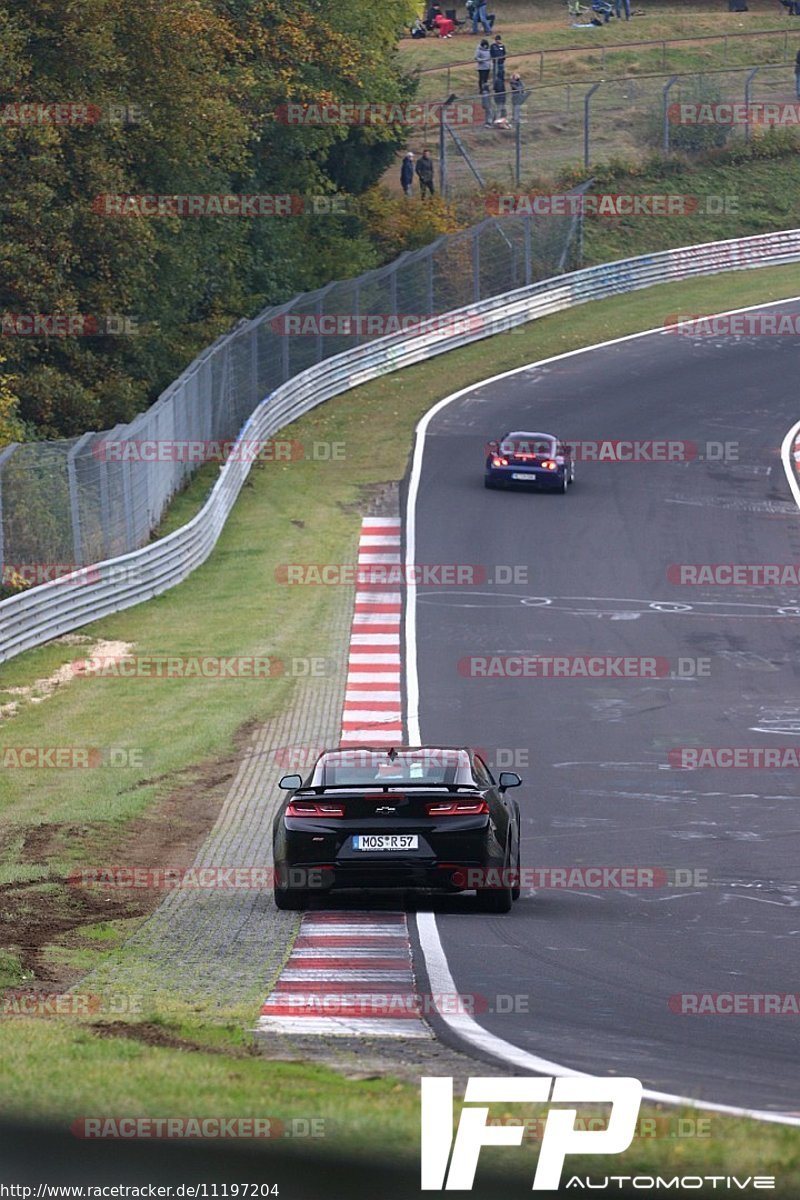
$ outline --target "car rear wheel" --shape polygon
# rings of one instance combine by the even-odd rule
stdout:
[[[510,853],[508,853],[501,873],[502,887],[480,889],[477,893],[477,903],[479,911],[498,914],[507,913],[511,910],[513,899],[513,889],[509,881],[510,873]]]
[[[516,873],[515,875],[516,881],[512,888],[512,900],[515,901],[519,900],[521,893],[521,852],[518,844],[516,860]]]
[[[300,911],[306,908],[308,900],[306,892],[300,889],[286,888],[275,887],[274,890],[274,898],[276,907],[280,910]]]

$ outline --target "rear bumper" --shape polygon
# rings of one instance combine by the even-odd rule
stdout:
[[[562,487],[567,468],[561,468],[555,471],[551,471],[532,469],[527,470],[513,467],[488,469],[485,473],[486,479],[497,485],[502,486],[549,490]],[[514,475],[524,475],[525,479],[515,479]]]

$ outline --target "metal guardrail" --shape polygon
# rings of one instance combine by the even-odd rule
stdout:
[[[546,280],[451,312],[447,324],[437,317],[426,332],[388,336],[318,363],[281,385],[261,402],[244,425],[237,440],[243,443],[270,438],[280,429],[328,399],[379,376],[582,303],[667,282],[728,271],[800,262],[800,228],[766,235],[686,247],[601,265]],[[128,554],[67,575],[0,603],[0,662],[97,619],[152,598],[182,581],[209,557],[252,466],[248,456],[233,454],[223,467],[207,502],[191,521],[163,539]]]

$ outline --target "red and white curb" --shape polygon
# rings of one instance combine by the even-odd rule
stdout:
[[[403,912],[320,911],[306,914],[288,962],[262,1008],[257,1031],[297,1035],[360,1036],[431,1038],[433,1033],[420,1017],[420,1000],[415,987],[407,919]],[[383,580],[387,572],[379,569],[374,580],[357,583],[340,745],[347,748],[404,743],[401,695],[400,629],[402,606],[401,593]],[[369,576],[369,566],[400,568],[400,518],[366,518],[362,525],[358,554],[359,576]]]
[[[274,988],[262,1008],[257,1031],[299,1035],[358,1036],[429,1038],[433,1035],[419,1015],[420,1005],[413,976],[407,921],[404,913],[323,912],[306,914],[291,955]]]
[[[358,554],[359,581],[356,593],[340,744],[345,747],[364,745],[391,745],[402,743],[404,734],[402,714],[400,636],[402,597],[400,591],[383,581],[391,567],[398,578],[401,571],[401,527],[399,518],[375,517],[363,519]],[[376,567],[375,579],[370,579],[370,567]]]

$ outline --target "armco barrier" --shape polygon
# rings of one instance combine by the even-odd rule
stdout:
[[[688,247],[601,265],[557,277],[452,312],[452,319],[465,318],[453,333],[437,318],[429,332],[392,335],[320,362],[282,385],[261,402],[239,432],[239,441],[265,440],[323,401],[376,377],[578,304],[671,281],[735,270],[800,262],[800,229],[765,235]],[[223,468],[205,505],[191,521],[168,536],[127,555],[111,559],[0,602],[0,662],[104,616],[152,598],[183,580],[210,555],[252,465],[234,453]]]

